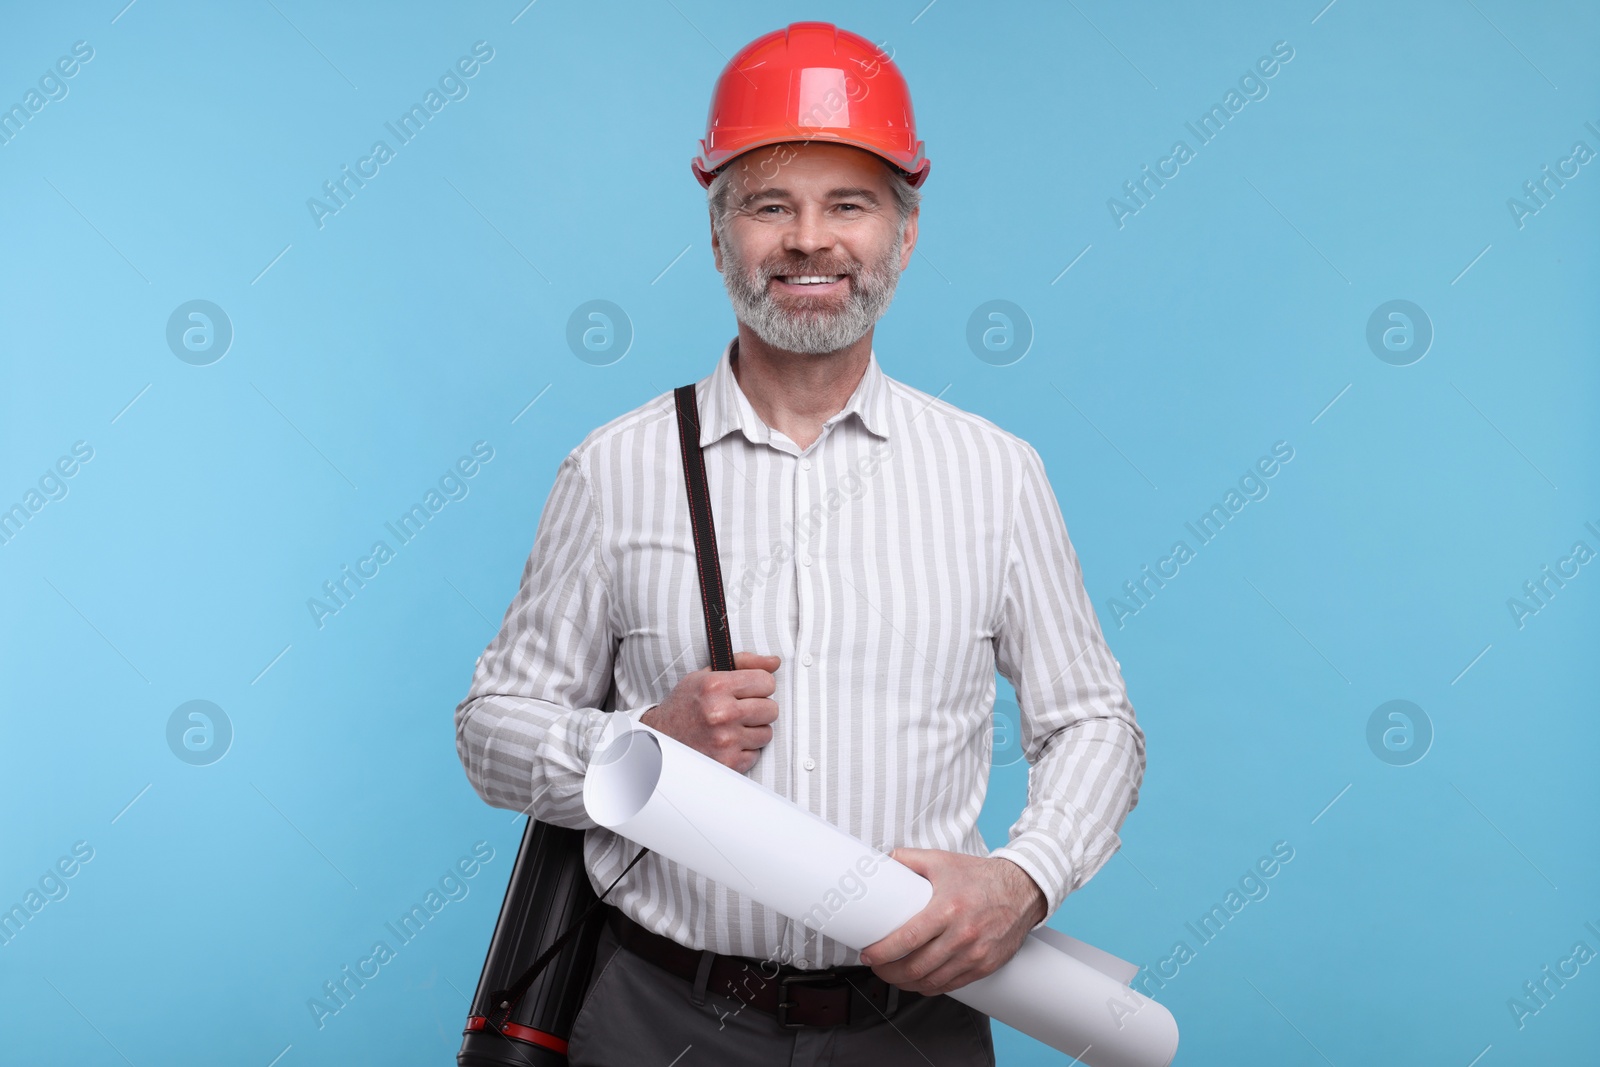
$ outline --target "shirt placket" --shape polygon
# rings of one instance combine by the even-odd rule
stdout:
[[[823,500],[826,492],[823,452],[833,428],[830,424],[809,450],[799,455],[795,463],[794,494],[794,523],[790,531],[797,603],[796,626],[793,638],[795,676],[795,708],[805,712],[795,716],[793,759],[794,799],[800,806],[818,813],[819,791],[823,788],[822,741],[826,736],[823,668],[825,659],[819,642],[822,569],[822,523],[811,520],[811,509]],[[800,923],[792,923],[790,950],[798,967],[817,966],[819,961],[804,955],[815,938]]]

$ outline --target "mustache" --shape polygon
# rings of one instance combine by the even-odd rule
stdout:
[[[796,265],[786,264],[778,266],[764,265],[762,269],[763,280],[781,276],[812,276],[855,275],[860,269],[862,264],[850,262],[839,264],[821,264],[805,263]]]

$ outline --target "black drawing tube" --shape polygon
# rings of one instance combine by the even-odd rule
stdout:
[[[584,832],[529,819],[474,997],[457,1062],[460,1067],[567,1067],[567,1039],[580,1008],[594,962],[598,937],[608,909],[596,908],[580,932],[565,946],[521,997],[504,1026],[497,1028],[488,1021],[496,1006],[488,1002],[495,991],[507,989],[597,901],[583,862]]]

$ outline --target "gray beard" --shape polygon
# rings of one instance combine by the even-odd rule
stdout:
[[[869,266],[854,262],[836,263],[819,267],[812,264],[761,265],[752,273],[730,242],[721,241],[725,262],[724,281],[737,318],[772,348],[796,353],[823,354],[840,351],[863,337],[886,311],[893,298],[900,273],[896,260],[900,242],[898,238],[878,262]],[[822,306],[821,298],[803,298],[794,311],[785,309],[769,290],[769,281],[777,275],[829,275],[846,274],[850,283],[845,304],[836,310]]]

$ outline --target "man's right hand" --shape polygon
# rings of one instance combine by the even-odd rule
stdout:
[[[743,774],[751,770],[762,748],[771,741],[779,707],[771,697],[776,690],[775,673],[781,661],[779,656],[737,651],[734,671],[715,671],[706,666],[683,677],[665,701],[642,714],[641,722]]]

